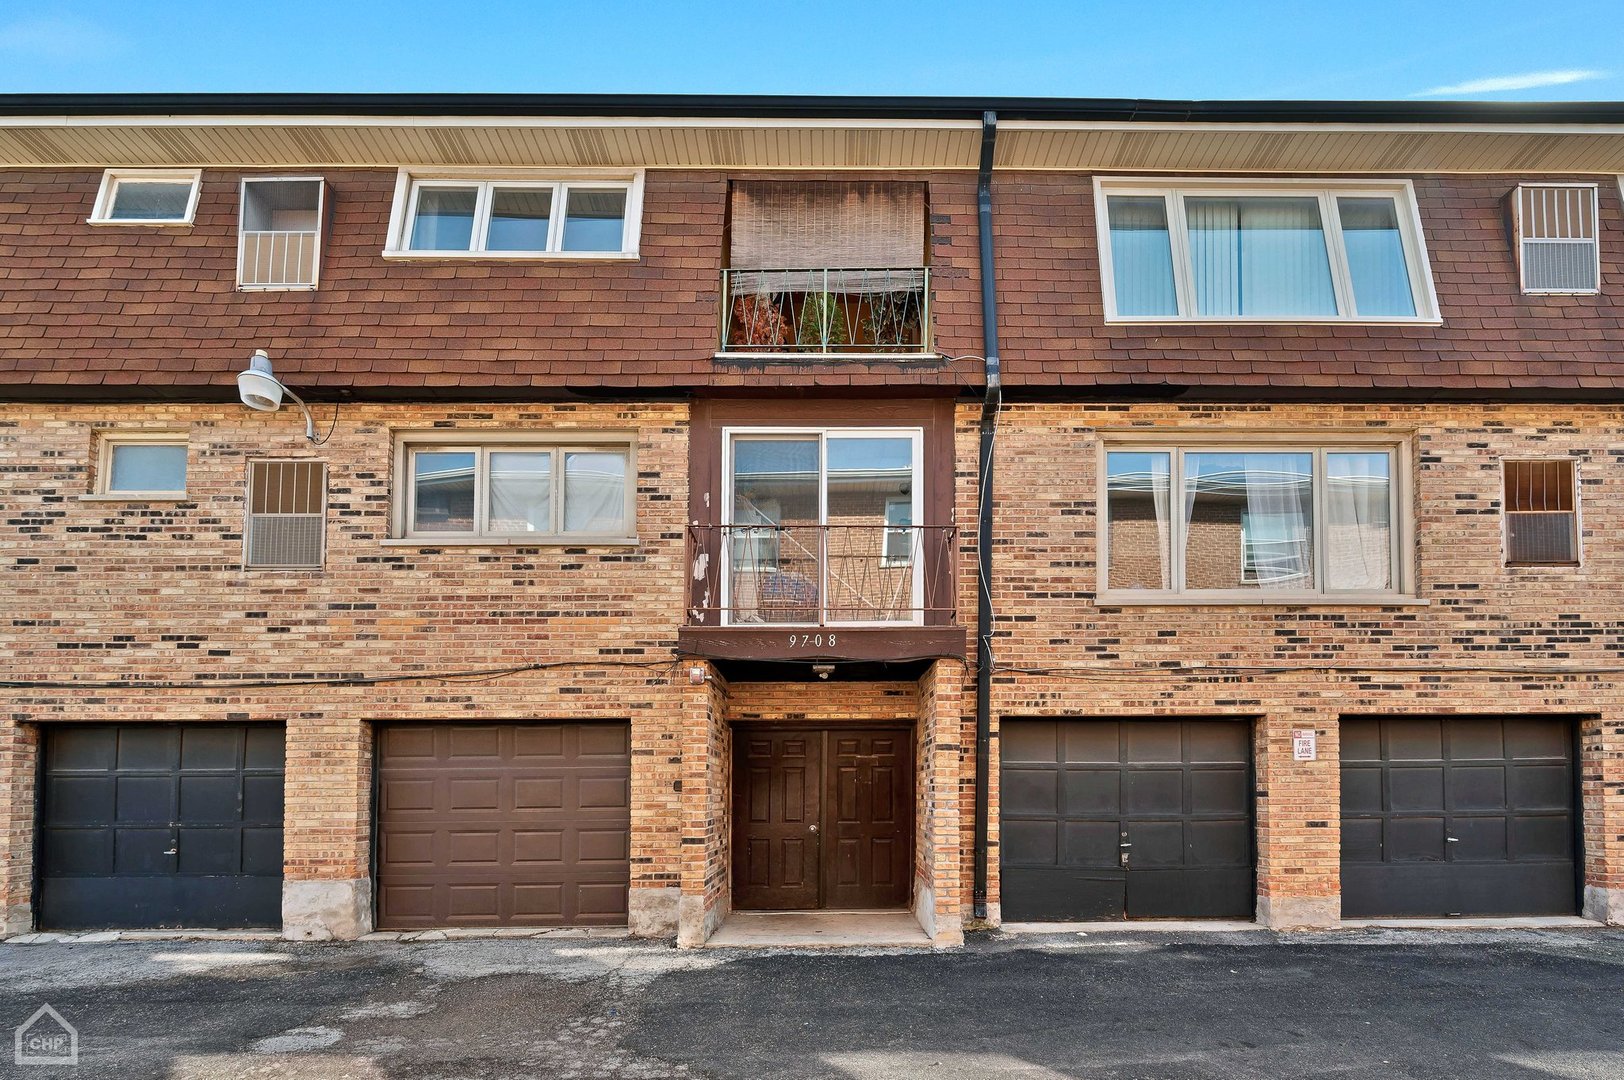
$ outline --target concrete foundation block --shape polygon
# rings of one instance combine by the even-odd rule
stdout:
[[[33,932],[34,926],[34,918],[30,903],[23,903],[6,906],[0,919],[0,938],[7,938]]]
[[[668,938],[678,935],[680,888],[672,886],[659,888],[634,888],[630,890],[628,901],[628,927],[633,936],[651,938]]]
[[[372,931],[373,919],[372,883],[368,877],[350,880],[312,881],[285,881],[282,894],[283,938],[296,941],[354,940]]]
[[[1341,922],[1341,897],[1272,897],[1258,896],[1256,918],[1261,926],[1278,930],[1304,930],[1337,928]]]
[[[695,948],[703,946],[724,920],[728,912],[726,903],[717,903],[707,909],[704,896],[685,895],[680,897],[678,908],[677,943],[678,948]]]
[[[1612,889],[1587,885],[1584,889],[1584,897],[1582,914],[1586,918],[1611,925],[1624,925],[1624,889]]]

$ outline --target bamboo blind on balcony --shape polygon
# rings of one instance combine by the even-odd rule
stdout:
[[[846,181],[739,181],[732,184],[730,267],[739,270],[922,268],[925,264],[925,184],[912,182]]]

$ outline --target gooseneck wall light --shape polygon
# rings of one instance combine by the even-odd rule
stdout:
[[[280,409],[284,395],[290,398],[298,405],[304,416],[306,425],[305,436],[312,444],[321,445],[333,434],[333,427],[321,438],[316,437],[313,414],[303,400],[292,390],[275,377],[268,353],[262,349],[254,351],[248,368],[237,375],[240,400],[247,407],[257,411],[274,412]],[[333,426],[336,427],[338,407],[335,403]]]

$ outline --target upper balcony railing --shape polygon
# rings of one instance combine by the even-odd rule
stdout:
[[[939,592],[934,586],[949,572],[956,533],[955,526],[827,525],[763,525],[689,526],[691,563],[696,566],[720,565],[720,574],[708,578],[706,595],[696,594],[691,621],[711,626],[888,626],[951,625],[955,620],[950,593],[942,595],[943,607],[926,602]]]
[[[318,232],[305,230],[245,231],[240,234],[239,257],[240,284],[246,288],[313,288],[317,282]]]
[[[927,354],[931,347],[929,269],[916,268],[723,270],[720,350],[725,353],[844,354]]]

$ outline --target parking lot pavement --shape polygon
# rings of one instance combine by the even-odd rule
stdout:
[[[1564,1080],[1624,1077],[1624,931],[1592,929],[1482,932],[1368,930],[1314,935],[1132,933],[1018,937],[982,934],[956,952],[677,950],[660,943],[596,939],[526,939],[310,945],[221,941],[0,945],[0,1018],[10,1030],[48,1003],[78,1030],[78,1067],[0,1064],[0,1074],[32,1077],[301,1078],[529,1077],[932,1078],[991,1077],[1161,1080],[1310,1077]]]

